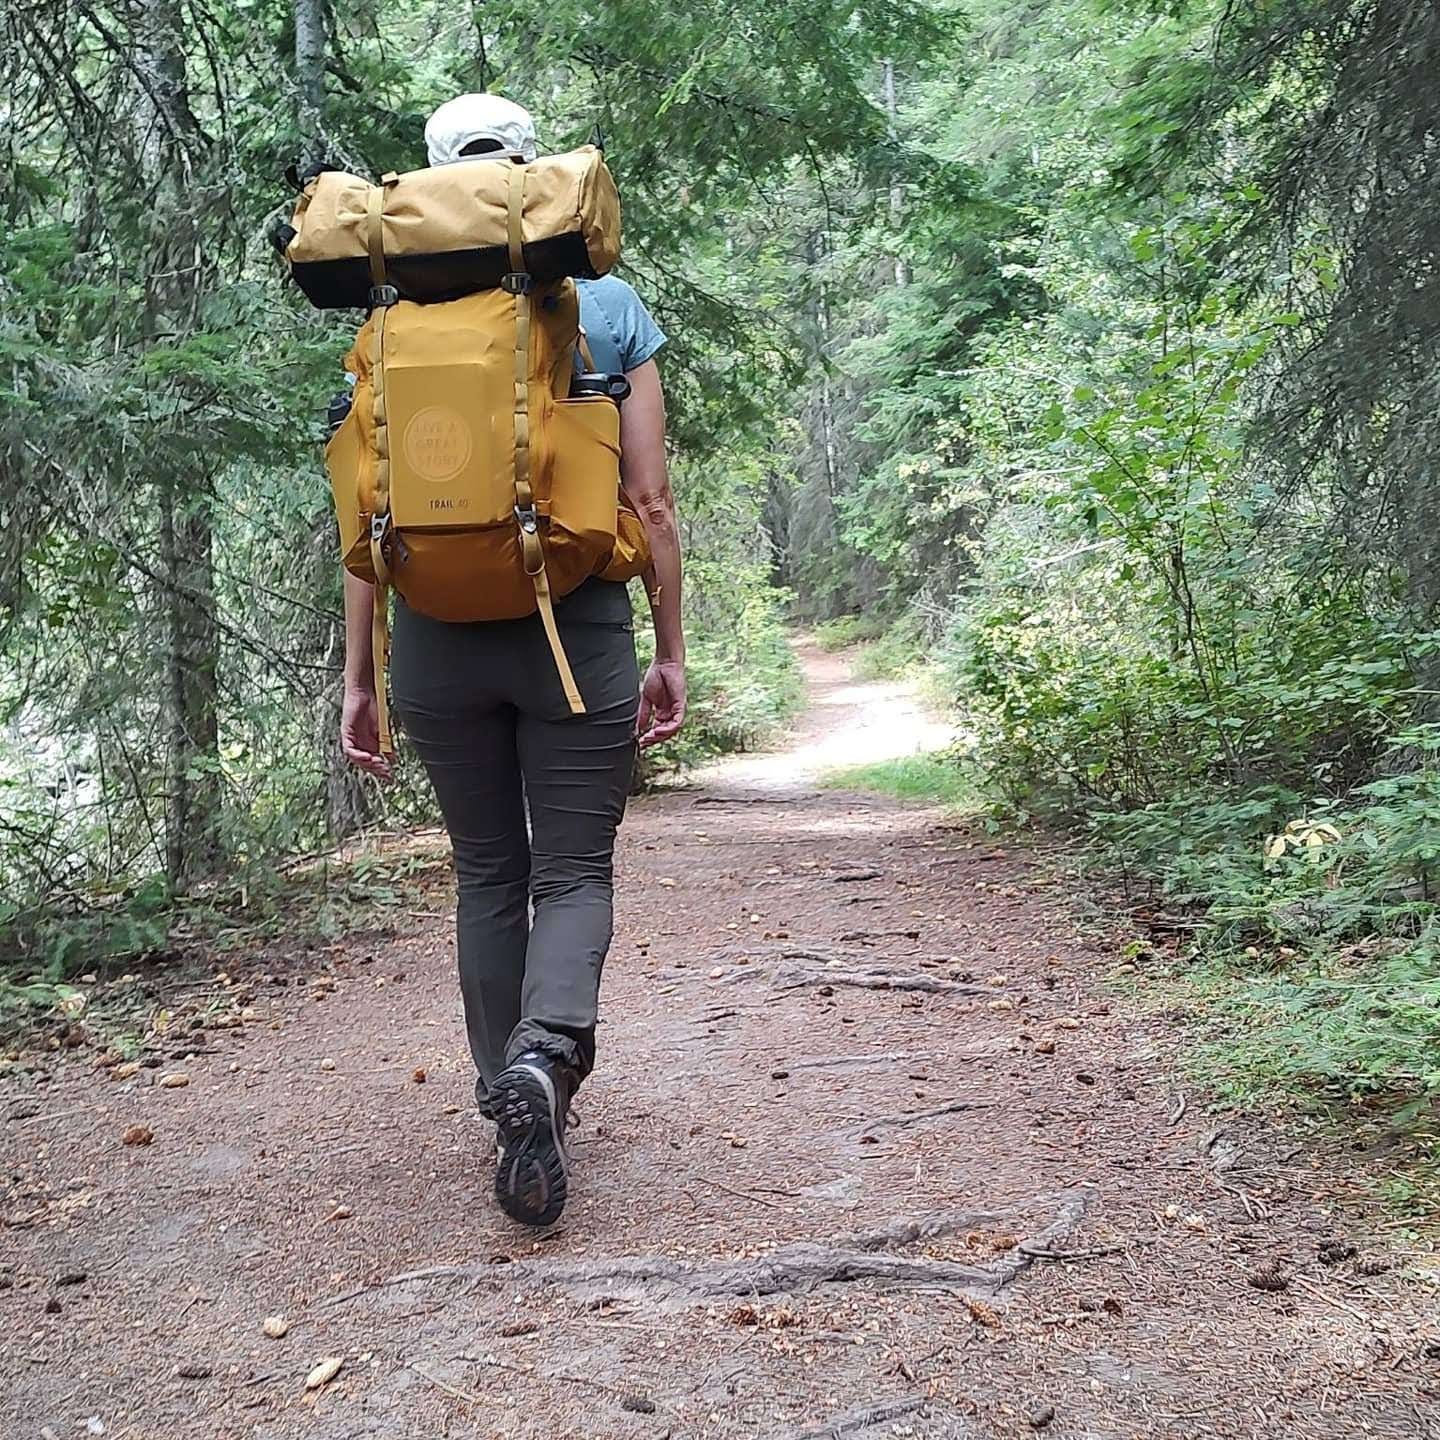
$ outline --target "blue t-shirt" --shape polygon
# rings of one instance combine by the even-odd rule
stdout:
[[[630,285],[614,275],[598,279],[576,281],[582,325],[598,371],[605,373],[626,373],[638,368],[657,353],[667,338]],[[609,624],[629,623],[631,612],[627,585],[591,577],[557,605],[557,611],[569,621]]]
[[[581,325],[584,330],[598,370],[607,373],[625,373],[636,369],[654,356],[666,342],[666,337],[632,287],[614,275],[594,280],[577,280]]]

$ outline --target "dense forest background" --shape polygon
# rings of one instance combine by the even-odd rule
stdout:
[[[19,0],[8,7],[0,288],[0,929],[6,1004],[51,1003],[75,974],[168,945],[182,907],[261,895],[286,857],[428,813],[416,775],[385,791],[345,770],[336,745],[341,641],[338,568],[318,443],[353,318],[312,312],[279,273],[265,235],[293,201],[286,166],[323,157],[370,174],[421,164],[424,116],[455,91],[491,87],[531,107],[555,150],[603,132],[626,207],[625,271],[672,337],[663,357],[689,560],[694,722],[674,763],[760,741],[797,700],[785,629],[796,620],[863,642],[870,670],[922,668],[969,738],[953,757],[999,817],[1047,816],[1081,828],[1155,921],[1190,933],[1193,970],[1211,990],[1234,1084],[1288,1082],[1428,1122],[1440,1084],[1435,864],[1440,850],[1440,279],[1437,275],[1440,9],[1396,0],[783,0],[739,11],[709,3],[483,4],[301,0]]]

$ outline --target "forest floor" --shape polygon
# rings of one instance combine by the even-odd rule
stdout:
[[[803,649],[811,704],[784,750],[713,767],[688,787],[635,802],[620,846],[618,931],[606,978],[599,1068],[581,1096],[571,1204],[560,1226],[540,1237],[504,1221],[489,1199],[491,1138],[474,1114],[453,973],[448,876],[438,835],[408,838],[418,873],[390,911],[394,930],[357,932],[331,944],[291,940],[193,972],[172,1013],[200,1004],[211,1023],[130,1070],[79,1051],[46,1053],[7,1082],[0,1272],[0,1436],[45,1438],[106,1434],[118,1440],[433,1440],[443,1436],[607,1440],[819,1440],[823,1437],[1440,1437],[1440,1298],[1433,1258],[1378,1219],[1350,1162],[1253,1118],[1214,1110],[1177,1073],[1185,1035],[1079,915],[1073,884],[1039,852],[998,843],[937,812],[816,785],[830,766],[897,756],[941,738],[903,686],[853,683],[845,658]],[[307,1390],[307,1375],[329,1358],[334,1377]]]

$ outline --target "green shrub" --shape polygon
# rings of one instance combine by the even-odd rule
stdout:
[[[898,678],[922,666],[929,655],[928,625],[918,610],[912,608],[904,613],[871,642],[864,645],[857,656],[854,667],[856,677],[863,680],[888,680]]]
[[[813,635],[820,648],[828,653],[833,653],[876,640],[886,632],[886,622],[875,614],[863,613],[843,615],[821,622],[814,627]]]
[[[643,778],[685,768],[717,755],[753,749],[774,739],[802,701],[803,686],[783,621],[784,592],[775,589],[758,562],[722,564],[697,555],[687,562],[687,648],[688,718],[681,735],[661,749],[645,753]],[[647,605],[641,597],[636,605],[638,647],[643,668],[654,648]]]
[[[1130,811],[1097,813],[1091,820],[1102,854],[1116,870],[1154,885],[1169,904],[1194,910],[1200,918],[1191,963],[1207,964],[1216,983],[1212,1018],[1219,1029],[1208,1060],[1240,1090],[1280,1086],[1298,1099],[1383,1102],[1387,1114],[1426,1135],[1433,1135],[1440,1084],[1440,725],[1402,731],[1387,746],[1388,775],[1355,788],[1345,799],[1305,802],[1297,793],[1270,786],[1235,796],[1175,799]]]

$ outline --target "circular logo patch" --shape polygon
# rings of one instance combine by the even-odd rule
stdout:
[[[466,465],[471,455],[472,441],[470,426],[458,412],[446,406],[430,406],[422,409],[413,416],[404,431],[403,444],[405,458],[415,473],[433,482],[444,482],[453,479]]]

